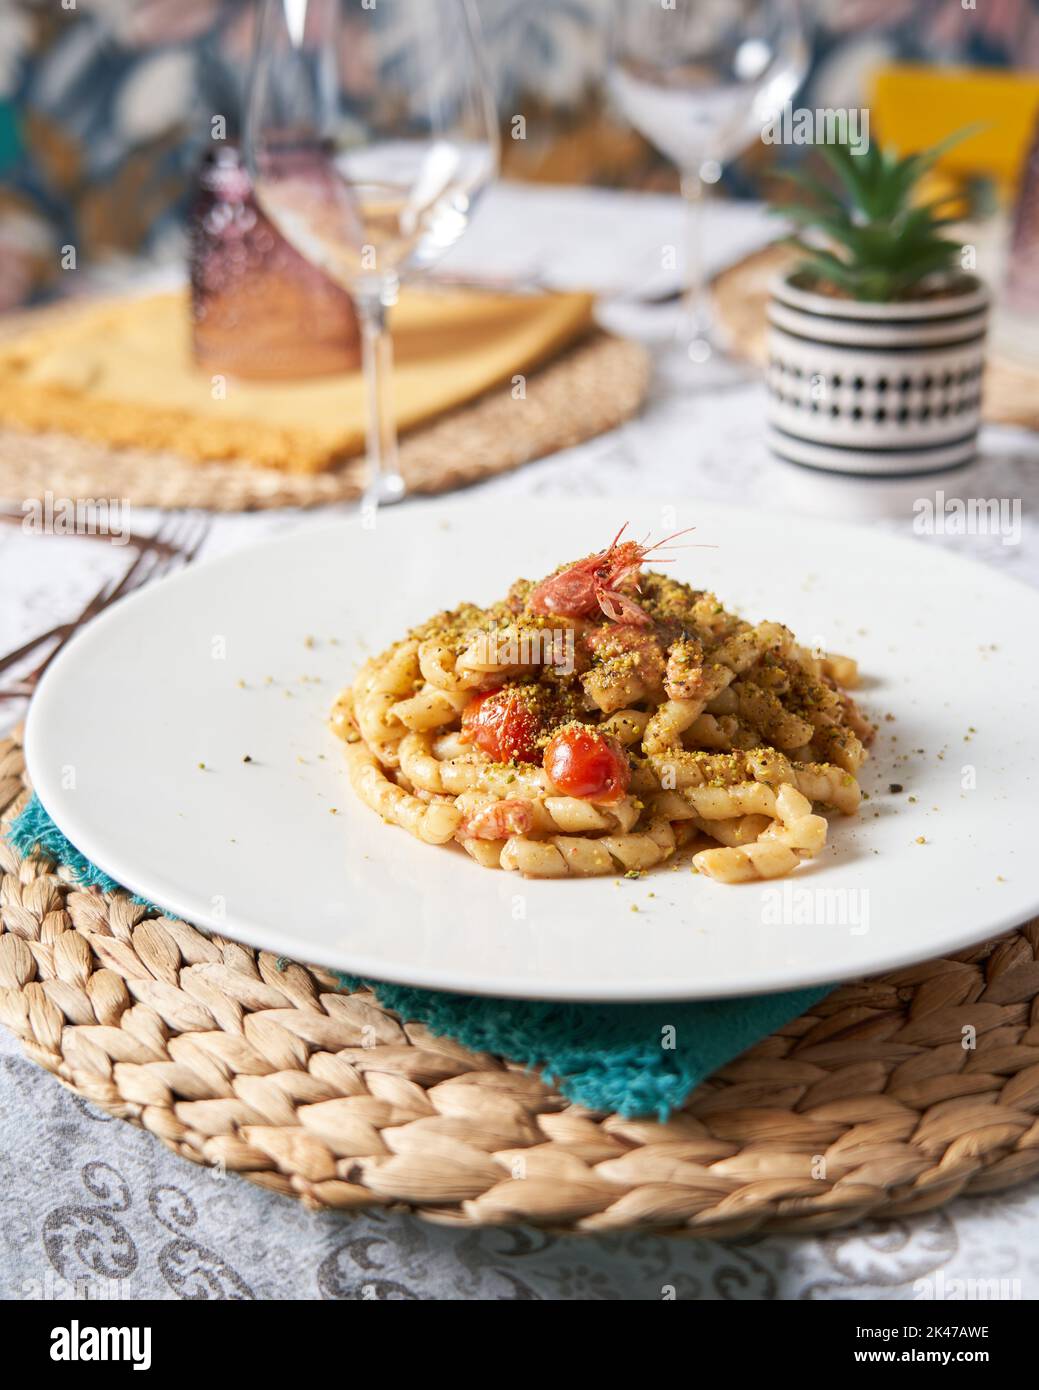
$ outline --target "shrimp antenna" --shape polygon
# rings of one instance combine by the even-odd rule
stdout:
[[[695,531],[696,527],[689,527],[664,538],[645,549],[645,555],[649,555],[654,551],[668,545],[682,535]],[[713,546],[693,543],[688,545],[672,547],[681,549],[688,548],[717,548]],[[666,561],[658,559],[658,564]],[[647,534],[646,540],[650,539]]]

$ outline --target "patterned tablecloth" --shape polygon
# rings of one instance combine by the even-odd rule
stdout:
[[[585,1239],[552,1237],[535,1231],[450,1232],[398,1214],[316,1215],[240,1180],[195,1168],[171,1155],[158,1141],[76,1099],[21,1057],[17,1043],[0,1031],[0,1299],[90,1296],[134,1298],[753,1299],[941,1298],[953,1279],[998,1280],[1006,1297],[1039,1298],[1039,1182],[993,1199],[963,1200],[919,1219],[870,1225],[824,1237],[751,1239],[735,1246],[674,1240],[646,1234]],[[620,431],[472,490],[492,507],[523,496],[557,499],[634,494],[740,502],[777,511],[864,520],[891,532],[911,535],[918,499],[1006,498],[1011,525],[1006,534],[920,536],[920,544],[946,545],[1039,586],[1039,445],[1033,435],[990,429],[977,466],[946,477],[876,486],[812,474],[773,463],[762,446],[763,392],[752,382],[697,394],[660,384],[643,416]],[[455,261],[485,271],[533,274],[561,283],[660,288],[665,247],[682,245],[681,213],[674,200],[571,190],[504,191],[492,195]],[[26,535],[6,527],[0,531],[0,652],[74,611],[125,558],[108,545]],[[202,558],[238,547],[270,532],[326,519],[270,513],[217,519]],[[761,222],[752,210],[719,209],[715,242],[732,254],[759,238]],[[671,311],[627,308],[611,317],[646,336],[666,336]],[[155,517],[134,515],[134,529],[151,529]]]

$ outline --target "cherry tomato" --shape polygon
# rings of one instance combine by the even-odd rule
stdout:
[[[555,787],[564,794],[603,804],[615,803],[624,797],[630,781],[630,767],[623,746],[614,738],[598,734],[593,729],[569,727],[560,731],[549,743],[545,750],[543,766]]]
[[[472,742],[496,762],[538,762],[537,740],[541,733],[541,724],[537,709],[531,701],[515,688],[502,687],[475,697],[462,714],[462,742]]]

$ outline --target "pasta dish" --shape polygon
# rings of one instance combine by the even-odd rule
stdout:
[[[478,864],[538,878],[637,873],[662,864],[687,846],[697,871],[725,883],[781,877],[825,847],[829,822],[817,807],[854,815],[861,797],[856,776],[874,732],[847,691],[857,684],[857,664],[847,657],[810,651],[777,621],[751,623],[726,610],[713,594],[641,567],[646,559],[675,542],[676,535],[652,546],[622,539],[624,527],[609,546],[538,581],[518,580],[502,600],[484,609],[467,603],[437,615],[364,665],[332,709],[332,730],[345,741],[351,786],[372,811],[431,845],[459,844]]]

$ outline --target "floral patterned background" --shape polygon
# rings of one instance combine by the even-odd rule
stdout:
[[[234,113],[252,44],[256,0],[80,0],[68,7],[55,0],[0,0],[0,309],[52,292],[58,277],[56,247],[74,243],[84,264],[142,251],[154,257],[181,253],[183,219],[207,117],[212,112]],[[521,109],[527,118],[528,140],[507,143],[506,174],[552,181],[664,186],[674,177],[631,130],[602,107],[601,81],[611,0],[478,0],[503,119]],[[971,9],[954,0],[804,0],[815,24],[814,63],[800,101],[810,106],[854,103],[872,66],[891,58],[1039,68],[1039,0],[987,0]],[[744,192],[760,178],[763,146],[730,173],[732,187]]]

